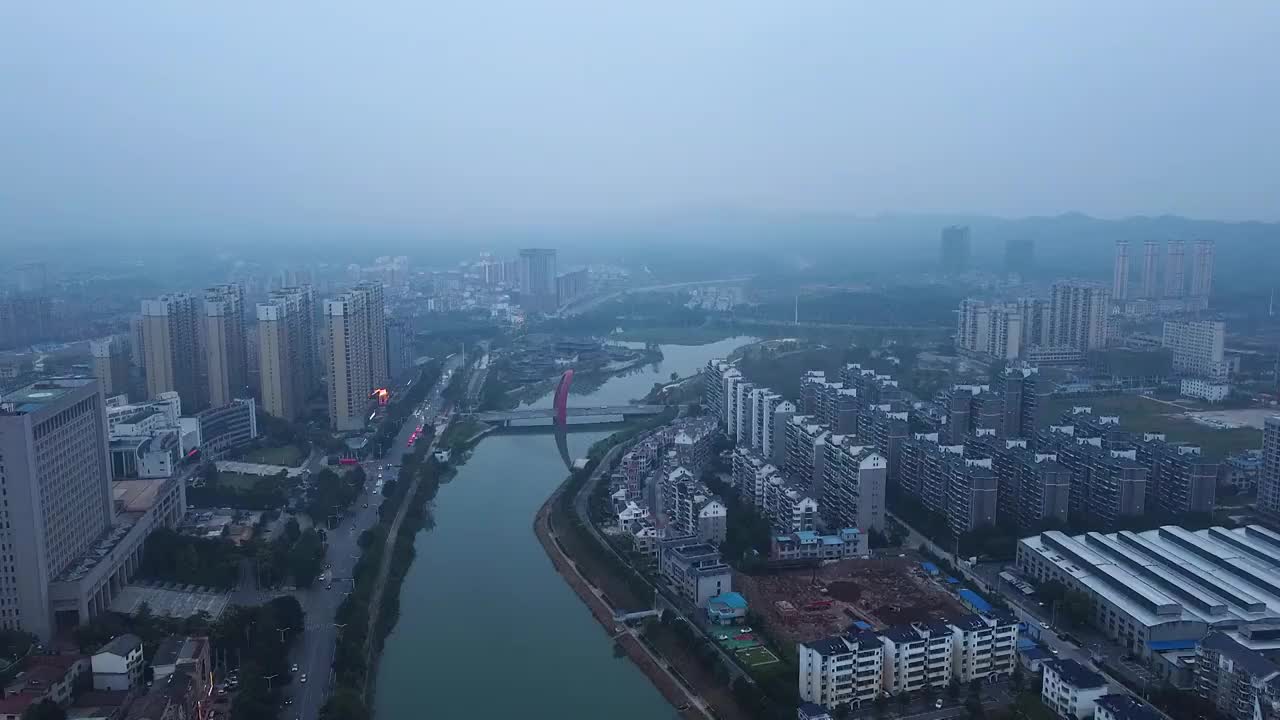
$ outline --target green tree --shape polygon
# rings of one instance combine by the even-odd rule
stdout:
[[[961,688],[958,679],[953,677],[947,687],[947,695],[953,701],[959,699]]]
[[[23,720],[65,720],[67,716],[65,711],[55,702],[49,699],[44,699],[38,703],[31,705],[23,712],[22,716]]]
[[[338,688],[320,710],[320,717],[324,720],[368,720],[370,716],[369,710],[365,705],[358,692],[348,688]]]

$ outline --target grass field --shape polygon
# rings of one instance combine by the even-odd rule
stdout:
[[[1238,451],[1261,448],[1262,431],[1250,428],[1228,429],[1214,429],[1198,423],[1182,415],[1183,409],[1176,404],[1135,395],[1096,398],[1062,399],[1052,401],[1050,417],[1056,422],[1059,417],[1074,406],[1091,406],[1095,415],[1119,415],[1122,428],[1134,432],[1164,432],[1169,440],[1199,445],[1206,459],[1218,460]]]
[[[285,445],[257,448],[247,451],[242,459],[243,462],[296,467],[305,459],[301,449],[294,445]]]
[[[751,667],[757,667],[781,662],[779,658],[767,648],[763,646],[756,646],[749,648],[737,651],[737,655],[742,659],[745,664]]]

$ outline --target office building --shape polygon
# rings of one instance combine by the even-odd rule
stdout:
[[[184,408],[194,412],[207,404],[207,387],[201,376],[200,330],[199,315],[196,299],[189,295],[178,293],[142,301],[142,321],[143,359],[148,399],[156,399],[162,392],[174,391],[179,393]]]
[[[6,499],[0,533],[4,548],[11,554],[9,562],[0,567],[0,594],[9,599],[0,611],[0,627],[28,630],[47,642],[55,630],[55,601],[49,585],[111,531],[114,518],[104,400],[97,382],[90,378],[54,378],[35,383],[0,399],[0,458],[4,458],[0,482]]]
[[[1040,583],[1053,579],[1090,597],[1090,624],[1133,654],[1146,658],[1164,648],[1199,640],[1215,627],[1231,631],[1236,640],[1254,649],[1274,650],[1280,647],[1271,624],[1280,607],[1280,535],[1256,524],[1232,529],[1217,527],[1194,531],[1171,525],[1144,532],[1089,533],[1072,537],[1053,530],[1019,540],[1016,565],[1021,575]]]
[[[1261,469],[1258,476],[1257,509],[1274,519],[1280,518],[1280,415],[1266,418],[1264,426]]]
[[[1042,703],[1060,717],[1075,720],[1086,720],[1095,716],[1097,701],[1109,692],[1105,678],[1076,661],[1070,658],[1048,661],[1043,664]]]
[[[954,225],[943,228],[941,235],[941,264],[943,272],[947,274],[961,274],[967,271],[969,265],[971,248],[970,227]]]
[[[519,287],[522,307],[528,312],[550,313],[555,311],[557,306],[556,261],[556,250],[550,249],[527,248],[519,250]]]
[[[207,289],[203,303],[205,367],[208,383],[208,397],[211,407],[221,407],[248,395],[247,362],[243,299],[243,289],[238,285],[228,284]]]
[[[1122,303],[1128,299],[1129,277],[1129,240],[1117,240],[1111,296],[1114,300]]]
[[[258,437],[256,402],[253,398],[240,398],[224,406],[207,408],[197,413],[194,419],[199,431],[199,440],[203,458],[207,460],[216,460],[224,457],[232,451],[250,444]]]
[[[1055,283],[1052,287],[1049,335],[1049,346],[1066,347],[1084,351],[1105,347],[1107,340],[1107,322],[1109,311],[1109,295],[1106,289],[1094,283],[1066,281]]]
[[[1224,359],[1225,323],[1221,321],[1166,321],[1163,325],[1161,344],[1172,353],[1173,369],[1177,374],[1220,382],[1225,381],[1228,374],[1228,366]]]
[[[1158,298],[1158,243],[1153,240],[1146,240],[1144,244],[1144,251],[1142,273],[1142,299],[1154,300]]]
[[[111,336],[106,338],[90,341],[90,348],[94,376],[98,381],[105,397],[128,392],[129,376],[129,364],[128,341],[124,336]]]

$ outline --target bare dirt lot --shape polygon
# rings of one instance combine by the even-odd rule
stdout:
[[[747,598],[754,613],[764,619],[771,635],[787,648],[794,649],[794,642],[805,642],[842,632],[856,620],[865,622],[877,630],[892,625],[959,615],[965,612],[957,600],[926,575],[917,560],[909,557],[842,561],[816,569],[795,570],[769,575],[735,577],[734,584]]]

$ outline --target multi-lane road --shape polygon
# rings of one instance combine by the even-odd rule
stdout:
[[[290,701],[280,716],[300,720],[316,720],[332,688],[331,670],[338,634],[342,629],[334,624],[337,609],[352,586],[352,571],[359,558],[358,538],[362,532],[377,523],[378,509],[383,499],[377,488],[380,474],[386,480],[395,479],[399,470],[385,467],[399,464],[408,450],[407,441],[417,425],[428,423],[442,408],[442,394],[451,376],[466,359],[458,355],[447,359],[441,376],[415,414],[410,415],[392,447],[381,457],[370,459],[363,464],[369,480],[353,505],[328,532],[325,562],[331,565],[324,577],[311,587],[294,592],[305,612],[306,626],[300,639],[295,637],[290,653],[290,662],[299,668],[282,695]],[[237,595],[237,602],[260,602],[280,594],[243,589]]]

